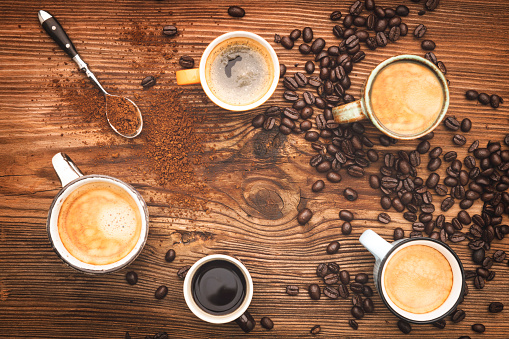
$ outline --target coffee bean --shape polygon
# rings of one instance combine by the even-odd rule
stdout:
[[[162,299],[166,296],[168,292],[168,288],[166,286],[162,285],[156,289],[156,290],[154,295],[156,299]]]
[[[320,325],[316,325],[312,327],[310,331],[311,334],[315,335],[320,333],[321,329]]]
[[[331,299],[336,299],[339,297],[339,293],[337,289],[331,286],[326,286],[323,291],[325,295]]]
[[[355,330],[359,329],[358,328],[358,324],[355,320],[351,319],[350,319],[348,323],[351,328]]]
[[[280,43],[281,41],[281,36],[279,34],[275,34],[274,37],[274,42],[276,43]]]
[[[377,45],[381,47],[385,47],[387,44],[387,38],[383,32],[378,32],[376,35],[376,39]]]
[[[354,318],[358,319],[362,319],[364,316],[364,311],[361,307],[357,306],[353,306],[351,310],[351,313]]]
[[[388,39],[393,42],[397,41],[399,39],[401,32],[399,26],[395,26],[391,28],[389,32]]]
[[[473,324],[471,327],[473,331],[477,332],[478,333],[483,333],[485,330],[485,326],[482,324]]]
[[[441,155],[442,151],[442,148],[440,147],[436,147],[429,152],[429,157],[432,158],[437,158]]]
[[[288,285],[286,288],[286,293],[289,295],[294,296],[299,294],[299,287],[297,286],[292,285]]]
[[[454,204],[454,199],[450,197],[448,197],[444,199],[441,204],[441,210],[445,212],[449,210]]]
[[[230,6],[228,9],[228,14],[233,17],[243,17],[245,14],[245,10],[242,8],[238,6]]]
[[[299,87],[304,87],[307,85],[308,81],[307,77],[302,73],[301,72],[297,72],[296,74],[295,72],[294,78],[296,82]]]
[[[269,130],[271,130],[275,125],[275,119],[272,117],[268,117],[265,121],[263,125],[263,128],[268,131]]]
[[[259,114],[253,118],[252,123],[253,127],[257,128],[262,127],[265,121],[265,116],[263,114]]]
[[[164,26],[162,31],[164,35],[168,36],[172,36],[176,35],[178,31],[177,27],[170,25],[166,25],[168,26]]]
[[[427,168],[431,171],[436,171],[441,165],[441,159],[439,158],[432,158],[429,162]]]
[[[455,232],[449,236],[449,240],[454,243],[460,242],[466,239],[465,235],[461,232]]]
[[[315,64],[311,61],[307,61],[305,65],[305,69],[306,73],[311,74],[314,72],[315,68]],[[308,46],[307,44],[306,46]]]
[[[358,194],[354,189],[350,188],[346,188],[343,192],[343,196],[349,201],[353,201],[357,200],[358,196]]]
[[[351,5],[349,11],[351,15],[359,16],[362,11],[364,7],[364,4],[359,0],[357,0]]]
[[[480,103],[484,105],[488,105],[490,102],[490,96],[485,93],[480,93],[477,98]]]
[[[490,313],[498,313],[502,311],[504,307],[504,305],[500,302],[493,302],[489,305],[488,309]]]
[[[440,320],[433,322],[432,325],[440,329],[444,329],[446,326],[446,321],[444,319],[440,319]]]
[[[342,15],[343,14],[339,11],[334,11],[330,14],[330,18],[332,21],[336,21],[341,19]]]
[[[436,65],[438,68],[444,75],[447,74],[447,70],[445,65],[442,61],[438,61]],[[449,82],[448,83],[449,85]]]
[[[313,214],[309,208],[305,208],[300,211],[299,212],[297,216],[297,220],[300,225],[304,225],[310,220],[313,215]]]
[[[321,52],[323,49],[325,45],[325,40],[321,38],[317,38],[312,44],[311,46],[311,50],[315,55]]]
[[[427,179],[426,182],[426,186],[429,188],[435,188],[437,185],[440,179],[440,176],[436,173],[431,173]]]
[[[137,273],[133,271],[129,271],[128,273],[127,271],[125,278],[129,285],[135,285],[138,281],[138,277]]]
[[[330,273],[327,265],[323,263],[322,263],[318,265],[316,269],[316,273],[318,277],[324,277]]]
[[[485,257],[485,252],[484,248],[480,248],[472,252],[472,258],[473,262],[478,264],[482,263]]]
[[[341,220],[351,222],[354,218],[354,216],[352,212],[348,210],[341,210],[339,213],[339,217]]]
[[[468,212],[461,210],[463,211],[458,212],[457,219],[464,225],[469,225],[471,222],[471,218]]]
[[[410,333],[412,329],[410,323],[402,319],[397,322],[397,325],[401,332],[405,334],[409,334]]]
[[[156,78],[152,76],[147,76],[142,80],[141,85],[144,89],[147,89],[155,85],[156,83]]]
[[[327,246],[326,253],[332,255],[337,253],[340,247],[340,243],[337,241],[333,241]]]
[[[425,54],[425,58],[429,61],[436,65],[438,62],[436,55],[432,52],[428,52]]]
[[[355,281],[362,284],[366,284],[368,282],[369,278],[367,274],[363,273],[360,273],[355,276]]]
[[[478,97],[478,92],[474,90],[467,90],[465,94],[466,99],[469,100],[476,100]]]
[[[490,96],[490,105],[494,108],[498,108],[501,102],[501,100],[499,96],[495,94],[494,94]]]
[[[310,53],[311,51],[311,47],[307,44],[304,43],[304,44],[299,45],[299,51],[300,53],[305,55]],[[313,65],[313,71],[314,69],[314,63]],[[311,63],[313,62],[309,61],[307,62],[311,62]]]
[[[308,293],[312,300],[319,300],[321,295],[321,291],[319,286],[316,284],[310,284],[308,288]]]
[[[183,280],[186,277],[187,273],[191,267],[192,266],[188,265],[183,267],[177,272],[178,279],[179,278]]]
[[[165,255],[165,260],[168,262],[173,262],[176,256],[176,252],[172,249],[171,249],[167,251]]]
[[[427,27],[425,25],[421,24],[419,24],[415,29],[413,35],[417,38],[422,38],[425,34],[427,30]]]
[[[496,262],[500,263],[504,261],[506,257],[506,253],[502,250],[497,250],[493,255],[493,260]]]
[[[292,49],[294,46],[294,42],[290,37],[286,36],[285,36],[281,38],[281,45],[286,49]]]
[[[295,41],[296,40],[301,36],[301,31],[299,29],[296,29],[292,30],[292,31],[289,36],[291,40]]]
[[[483,289],[485,285],[485,281],[483,277],[479,276],[476,276],[474,279],[474,287],[477,289]]]
[[[350,283],[350,275],[348,271],[344,270],[343,270],[339,272],[339,278],[342,284],[347,285]]]
[[[378,216],[378,221],[384,224],[388,224],[391,220],[391,216],[386,213],[380,213]]]
[[[461,322],[465,317],[465,313],[463,310],[459,309],[458,309],[452,313],[451,316],[451,320],[455,323]]]
[[[330,285],[336,284],[339,280],[339,278],[337,274],[331,273],[323,277],[325,284]]]
[[[261,326],[268,330],[271,330],[274,326],[273,322],[270,318],[266,317],[263,317],[260,322]]]
[[[179,62],[180,66],[184,68],[189,69],[194,67],[194,59],[191,57],[186,55],[180,57]]]
[[[439,2],[439,0],[426,0],[425,4],[425,8],[430,11],[431,11],[435,10],[438,6]]]
[[[342,233],[343,235],[347,235],[351,234],[352,230],[352,224],[351,226],[350,222],[344,222],[342,225]]]
[[[284,77],[284,76],[286,72],[286,66],[284,64],[280,64],[280,76],[279,76],[280,78]]]
[[[453,139],[452,139],[455,144],[459,146],[463,146],[466,142],[466,138],[463,135],[457,134],[455,135],[454,135]]]
[[[430,51],[434,50],[436,46],[434,42],[431,40],[423,40],[421,44],[421,48],[425,50]]]
[[[374,309],[374,305],[372,300],[369,298],[365,298],[362,303],[362,307],[365,313],[373,313]]]
[[[312,186],[312,191],[315,192],[319,192],[323,190],[325,186],[325,184],[323,180],[317,180]]]
[[[460,127],[460,124],[457,119],[453,116],[449,116],[444,120],[444,124],[446,128],[453,131],[457,131]]]
[[[313,38],[313,32],[311,28],[309,27],[305,27],[302,32],[302,37],[304,42],[307,43],[311,42]]]
[[[396,240],[403,239],[404,237],[404,230],[401,228],[399,227],[395,229],[394,230],[393,238],[396,242]]]

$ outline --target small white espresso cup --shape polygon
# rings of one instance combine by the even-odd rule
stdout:
[[[254,319],[247,310],[251,302],[253,294],[253,282],[248,270],[240,261],[230,256],[219,254],[213,254],[203,258],[194,263],[187,273],[183,285],[183,292],[186,303],[189,309],[199,318],[210,323],[220,324],[235,321],[244,332],[248,333],[254,328],[255,324]],[[207,312],[198,306],[193,296],[193,278],[201,266],[212,261],[226,261],[236,266],[242,273],[246,283],[245,290],[245,296],[243,301],[239,307],[230,313],[219,315],[215,315]]]
[[[59,257],[67,264],[77,270],[87,273],[107,273],[116,271],[128,266],[131,262],[135,260],[143,248],[148,236],[149,227],[148,210],[145,202],[141,196],[133,187],[118,179],[109,176],[101,175],[84,175],[70,158],[64,153],[58,153],[52,159],[53,166],[61,182],[63,187],[54,199],[48,213],[47,224],[48,237],[53,248]],[[61,240],[58,228],[58,220],[61,207],[65,200],[73,191],[86,184],[95,182],[102,182],[117,186],[129,194],[135,202],[138,208],[141,218],[141,230],[139,238],[130,252],[120,260],[113,263],[100,265],[87,263],[75,258],[66,248]]]
[[[280,68],[278,58],[276,53],[270,44],[264,39],[258,35],[250,32],[242,31],[234,31],[219,36],[208,45],[203,54],[198,68],[180,70],[176,71],[177,85],[187,85],[200,83],[207,96],[217,105],[225,109],[233,111],[246,111],[258,107],[268,100],[275,91],[279,81]],[[270,86],[263,96],[254,102],[244,105],[233,105],[223,101],[214,95],[207,82],[206,73],[206,65],[211,54],[218,45],[227,40],[236,38],[243,38],[250,39],[259,44],[270,55],[270,66],[272,73],[272,79],[270,79]]]
[[[402,239],[389,243],[372,230],[366,230],[359,239],[361,243],[376,258],[373,274],[375,286],[382,300],[392,313],[401,318],[409,322],[421,324],[432,323],[441,319],[453,312],[462,299],[465,281],[463,267],[459,258],[451,248],[442,242],[429,238],[421,237]],[[431,247],[440,252],[446,259],[449,263],[451,268],[453,281],[451,290],[448,296],[441,306],[430,312],[418,314],[409,312],[400,308],[391,300],[386,291],[386,287],[384,281],[385,270],[390,259],[398,252],[406,247],[416,245],[423,245]]]

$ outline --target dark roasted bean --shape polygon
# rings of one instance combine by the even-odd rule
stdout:
[[[286,36],[285,36],[281,38],[281,45],[286,49],[292,49],[294,46],[294,42],[290,37]]]
[[[399,228],[394,229],[393,239],[396,241],[397,240],[404,238],[404,231],[403,229],[398,227]]]
[[[501,100],[500,96],[494,94],[490,96],[490,103],[491,107],[496,108],[498,108],[501,102]]]
[[[310,284],[308,288],[308,293],[312,300],[319,300],[321,295],[321,291],[319,286],[316,284]]]
[[[336,254],[338,251],[340,247],[340,245],[338,241],[332,241],[327,247],[326,252],[329,254]]]
[[[465,313],[463,310],[459,309],[458,309],[452,313],[451,316],[451,320],[455,323],[457,323],[461,321],[465,318]]]
[[[284,76],[286,72],[286,66],[284,64],[280,64],[280,73],[279,77],[281,78],[284,77]]]
[[[323,49],[325,45],[325,40],[321,38],[317,38],[312,44],[311,46],[311,50],[315,55],[321,52]]]
[[[427,168],[431,171],[436,171],[441,165],[441,159],[439,158],[432,158],[429,162]]]
[[[172,249],[171,249],[166,252],[165,257],[166,262],[173,262],[176,256],[176,252]]]
[[[489,305],[488,309],[490,313],[498,313],[502,311],[504,307],[504,305],[500,302],[493,302]]]
[[[166,25],[168,26],[164,26],[162,31],[164,35],[169,36],[173,36],[177,34],[178,32],[178,30],[176,26],[170,25]]]
[[[166,286],[162,285],[158,287],[155,292],[154,295],[156,299],[162,299],[166,296],[168,292],[168,288]]]
[[[178,278],[184,280],[187,274],[187,273],[191,267],[192,266],[188,265],[183,267],[177,272],[177,274]]]
[[[480,103],[484,105],[488,105],[490,102],[490,96],[485,93],[480,93],[477,98]]]
[[[478,97],[479,93],[477,91],[473,90],[467,90],[465,94],[466,99],[469,100],[476,100]]]
[[[295,41],[296,40],[301,36],[301,31],[298,29],[294,29],[290,34],[289,36],[291,40]]]
[[[312,41],[313,37],[313,32],[311,28],[309,27],[305,27],[302,32],[303,41],[306,43],[308,43]]]
[[[421,24],[419,24],[415,29],[413,35],[417,38],[421,38],[425,35],[427,28],[425,25]]]
[[[297,286],[292,285],[288,285],[286,288],[286,293],[289,295],[294,296],[299,294],[299,287]]]
[[[357,0],[351,5],[349,11],[351,15],[353,15],[358,16],[362,11],[364,7],[364,4],[359,0]]]
[[[410,323],[402,319],[397,322],[397,325],[401,332],[405,334],[409,334],[410,333],[412,329]]]
[[[129,271],[128,273],[127,271],[125,278],[129,285],[135,285],[138,281],[138,277],[137,273],[133,271]]]
[[[354,218],[354,216],[352,212],[348,210],[341,210],[339,213],[339,217],[341,220],[351,222]]]
[[[454,135],[453,139],[452,139],[455,144],[459,146],[463,146],[466,142],[466,138],[463,135],[457,134],[455,135]]]
[[[192,57],[185,55],[183,56],[181,56],[179,60],[179,63],[181,67],[189,69],[194,67],[194,60]]]
[[[337,289],[331,286],[326,286],[323,291],[325,296],[326,296],[331,299],[336,299],[339,297],[339,293]]]
[[[228,9],[228,14],[233,17],[243,17],[245,14],[245,10],[242,8],[238,6],[230,6]]]
[[[313,214],[309,208],[305,208],[300,211],[299,212],[297,216],[297,221],[302,225],[306,224],[311,218]]]
[[[265,116],[263,114],[259,114],[253,118],[252,123],[253,127],[257,128],[262,127],[265,121]]]
[[[321,329],[320,325],[316,325],[312,327],[310,331],[311,334],[315,335],[320,333]]]
[[[352,226],[350,222],[344,222],[342,225],[342,233],[343,235],[347,235],[351,234],[352,230]]]
[[[350,188],[346,188],[343,192],[343,196],[349,201],[353,201],[357,200],[358,196],[358,194],[354,189]]]
[[[387,224],[391,221],[391,216],[386,213],[380,213],[378,216],[378,221],[382,223]]]

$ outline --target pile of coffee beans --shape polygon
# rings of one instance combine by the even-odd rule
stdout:
[[[466,99],[469,100],[476,100],[483,105],[487,105],[489,104],[494,108],[498,108],[500,104],[504,103],[503,102],[503,98],[496,94],[492,94],[491,96],[485,93],[478,93],[478,91],[474,90],[467,90],[465,94]]]

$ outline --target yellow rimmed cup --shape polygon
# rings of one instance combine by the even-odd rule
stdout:
[[[277,55],[271,45],[263,38],[253,33],[244,31],[234,31],[219,36],[208,45],[203,54],[198,68],[182,70],[176,72],[177,85],[183,85],[200,84],[208,97],[217,105],[225,109],[233,111],[246,111],[258,107],[268,100],[274,92],[278,84],[279,78],[279,63]],[[228,44],[234,45],[235,43],[248,45],[252,47],[255,52],[259,54],[267,64],[265,71],[256,76],[263,77],[263,89],[257,93],[251,93],[249,99],[244,102],[233,102],[219,96],[219,92],[216,88],[220,85],[211,83],[211,65],[218,56],[222,49],[228,47]],[[220,86],[229,86],[224,83]]]
[[[392,138],[406,140],[419,138],[433,131],[440,123],[446,114],[449,104],[449,91],[446,79],[441,71],[431,62],[421,57],[413,55],[400,55],[389,58],[378,65],[369,75],[363,87],[360,100],[332,108],[334,120],[339,123],[348,123],[368,119],[380,130]],[[420,102],[414,108],[427,109],[425,100],[418,95],[426,95],[435,100],[434,104],[437,105],[436,101],[441,97],[441,103],[433,115],[425,118],[421,115],[419,109],[410,112],[405,105],[397,106],[397,100],[403,98],[409,102],[413,99]],[[378,81],[377,77],[396,63],[408,63],[408,73],[404,69],[397,75],[404,78],[403,85],[397,84],[389,84],[392,77],[388,76],[388,85],[374,84]],[[374,86],[376,91],[386,90],[394,94],[389,96],[388,107],[394,107],[393,112],[381,112],[378,115],[373,103]],[[433,80],[434,92],[423,87],[423,79]],[[417,77],[413,69],[420,66],[425,78]],[[405,121],[396,128],[389,128],[398,119]],[[421,128],[416,131],[417,122]],[[405,122],[408,127],[405,129]]]

